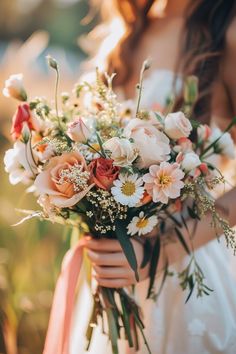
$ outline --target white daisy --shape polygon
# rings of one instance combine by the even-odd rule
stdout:
[[[123,205],[128,205],[126,206],[132,207],[136,206],[137,203],[139,203],[143,196],[144,192],[143,182],[142,178],[138,178],[137,174],[130,175],[126,174],[119,174],[119,179],[118,179],[113,182],[114,186],[114,187],[111,188],[111,192],[113,195],[115,200]]]
[[[157,216],[154,215],[148,218],[144,216],[144,212],[141,211],[138,216],[133,217],[133,218],[127,227],[128,231],[128,235],[129,234],[132,236],[138,233],[139,236],[144,235],[145,235],[153,230],[154,227],[158,224],[158,220]]]

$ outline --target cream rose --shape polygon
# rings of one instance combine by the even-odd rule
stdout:
[[[190,134],[192,130],[192,126],[188,118],[185,117],[184,113],[180,112],[175,112],[177,113],[171,113],[167,115],[164,121],[164,130],[167,135],[172,139],[176,140],[183,137],[188,137]]]
[[[27,99],[27,95],[23,85],[23,75],[21,74],[13,74],[15,75],[11,75],[5,82],[5,86],[3,90],[3,95],[7,97],[11,97],[17,99],[21,101],[26,101]]]
[[[38,159],[36,155],[30,146],[30,141],[26,144],[20,141],[15,141],[13,149],[7,150],[4,157],[5,171],[9,173],[9,177],[10,183],[14,185],[19,183],[28,184],[33,181],[37,172],[37,167],[36,162],[37,164]],[[32,158],[32,153],[34,155]]]
[[[139,168],[147,168],[153,164],[168,160],[169,159],[170,149],[169,140],[164,133],[161,132],[149,122],[136,118],[131,120],[124,130],[124,136],[128,139],[133,139],[134,145],[137,149],[139,154],[138,165]]]
[[[50,204],[60,208],[73,206],[81,200],[93,186],[90,182],[90,174],[83,156],[77,152],[71,152],[69,153],[65,153],[60,156],[52,157],[45,169],[36,177],[35,184],[36,188],[40,195],[48,195]]]
[[[86,143],[86,142],[90,137],[92,133],[92,132],[89,126],[86,124],[84,119],[80,117],[75,121],[69,124],[68,127],[67,133],[68,135],[73,141],[81,143]]]
[[[201,163],[201,161],[199,157],[196,153],[192,152],[189,152],[184,155],[184,156],[181,164],[183,169],[186,171],[190,171],[194,169],[200,165]]]
[[[133,161],[137,158],[138,155],[137,150],[134,146],[133,142],[132,144],[128,139],[122,138],[114,137],[104,142],[103,146],[105,150],[110,150],[111,154],[110,158],[114,161],[113,163],[114,165],[122,167],[131,165]]]
[[[212,131],[212,133],[209,138],[210,143],[212,143],[217,139],[220,137],[220,138],[216,144],[216,147],[217,151],[221,153],[231,159],[234,159],[235,157],[235,146],[233,140],[229,132],[224,133],[218,128],[214,128]]]

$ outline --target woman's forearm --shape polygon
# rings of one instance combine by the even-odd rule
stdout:
[[[192,218],[187,221],[187,225],[191,234],[191,230],[195,230],[192,239],[186,229],[182,228],[181,231],[188,246],[191,251],[192,247],[195,250],[203,246],[217,237],[217,235],[221,235],[224,231],[220,228],[216,229],[212,226],[212,217],[210,213],[200,220],[195,226],[195,222]],[[236,223],[236,188],[233,189],[221,196],[216,202],[217,211],[220,215],[220,216],[228,221],[232,228]],[[175,231],[171,231],[171,241],[166,243],[163,246],[163,250],[159,265],[159,270],[163,269],[165,261],[166,256],[170,265],[181,260],[186,256],[186,252],[182,245],[178,240]]]

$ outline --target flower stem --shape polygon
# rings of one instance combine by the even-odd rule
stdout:
[[[56,77],[55,94],[55,106],[56,114],[59,128],[62,132],[62,128],[59,116],[58,103],[58,94],[59,78],[59,71],[57,66],[56,68]]]
[[[143,63],[140,73],[139,82],[137,85],[138,91],[137,107],[136,110],[136,118],[138,115],[139,110],[140,106],[142,93],[143,86],[144,72],[149,69],[150,65],[148,60],[145,60]]]

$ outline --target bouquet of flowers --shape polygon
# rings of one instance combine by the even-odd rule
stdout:
[[[219,226],[223,229],[228,245],[236,249],[233,232],[226,221],[217,213],[214,199],[210,191],[224,181],[224,177],[207,158],[213,154],[232,155],[233,142],[228,131],[236,122],[235,118],[224,132],[218,131],[213,134],[209,126],[200,124],[191,118],[193,106],[198,94],[196,77],[186,79],[182,111],[172,112],[173,100],[160,112],[140,109],[144,71],[148,69],[148,63],[144,61],[138,86],[137,105],[127,106],[126,102],[119,102],[112,88],[113,76],[103,75],[97,70],[95,79],[91,82],[84,81],[76,84],[71,94],[63,92],[59,103],[58,92],[59,69],[55,59],[48,57],[49,65],[57,72],[54,106],[43,97],[37,97],[28,102],[21,75],[13,75],[6,83],[4,94],[22,100],[13,119],[11,134],[15,146],[6,152],[4,163],[12,184],[21,182],[31,186],[27,189],[35,193],[42,210],[30,212],[22,221],[35,217],[74,226],[79,229],[81,235],[89,232],[95,238],[109,237],[118,240],[137,280],[139,276],[136,258],[131,239],[144,240],[144,258],[141,267],[150,262],[150,282],[147,296],[155,298],[154,283],[162,241],[165,237],[166,223],[171,220],[176,235],[190,257],[190,262],[180,275],[180,286],[189,291],[188,298],[196,287],[198,297],[211,291],[205,283],[203,273],[193,254],[182,234],[181,228],[186,228],[186,217],[198,221],[207,213],[211,213],[213,228]],[[139,348],[138,331],[142,334],[149,353],[151,353],[144,335],[141,311],[133,296],[133,289],[111,289],[99,286],[94,293],[94,306],[87,334],[89,346],[94,326],[100,317],[111,342],[113,353],[118,353],[118,339],[123,332],[130,347]],[[150,247],[149,234],[155,230],[157,236],[154,243]],[[166,263],[164,278],[168,272]],[[178,210],[180,217],[174,216]]]

